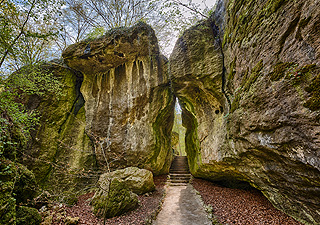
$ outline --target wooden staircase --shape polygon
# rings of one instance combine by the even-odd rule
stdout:
[[[172,162],[169,172],[169,182],[170,186],[185,186],[189,183],[191,176],[190,172],[189,171],[188,161],[186,156],[175,156],[175,157]]]

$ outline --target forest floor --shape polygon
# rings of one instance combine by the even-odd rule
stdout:
[[[153,193],[138,196],[140,203],[137,209],[117,217],[111,218],[106,220],[104,224],[111,225],[138,225],[145,224],[152,220],[160,209],[160,204],[164,196],[164,188],[167,177],[166,175],[154,177],[154,181],[156,189]],[[59,207],[53,214],[53,225],[64,225],[67,217],[73,218],[78,217],[79,219],[78,225],[103,225],[104,223],[103,219],[100,219],[95,216],[92,211],[92,207],[90,204],[91,199],[95,193],[88,193],[88,194],[80,196],[77,203],[74,206],[68,207],[64,205]]]
[[[259,191],[254,189],[250,190],[233,189],[224,187],[208,181],[200,179],[193,179],[192,184],[195,189],[199,192],[202,197],[202,199],[206,205],[211,205],[212,209],[212,213],[215,221],[214,224],[243,225],[302,225],[302,223],[296,221],[282,212],[276,209]]]
[[[273,207],[271,203],[256,189],[249,190],[235,189],[227,188],[217,184],[201,179],[192,179],[192,186],[199,192],[205,205],[210,205],[212,211],[214,224],[233,225],[302,225],[302,224]],[[106,220],[104,224],[111,225],[137,225],[150,224],[151,220],[155,219],[155,215],[159,212],[161,203],[164,199],[165,187],[167,176],[158,176],[153,178],[156,186],[156,190],[149,194],[139,196],[140,206],[135,210],[118,217],[111,218]],[[49,211],[53,217],[50,224],[59,225],[64,225],[67,217],[73,218],[78,217],[79,225],[103,225],[105,221],[96,217],[93,213],[90,201],[94,193],[89,193],[79,197],[77,204],[70,207],[64,205],[58,204]]]

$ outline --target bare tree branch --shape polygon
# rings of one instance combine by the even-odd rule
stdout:
[[[21,27],[20,31],[19,33],[9,46],[4,53],[1,59],[0,64],[0,68],[1,68],[6,58],[9,53],[9,52],[13,47],[25,31],[24,30],[26,25],[29,20],[31,13],[35,5],[37,0],[34,0],[31,5],[29,11],[28,10],[27,16],[22,26]]]

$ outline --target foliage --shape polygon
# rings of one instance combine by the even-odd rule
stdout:
[[[190,0],[114,0],[99,1],[93,0],[67,0],[63,19],[63,40],[59,42],[59,46],[64,46],[62,49],[66,47],[66,43],[71,44],[82,39],[96,37],[103,34],[104,31],[113,28],[127,26],[131,26],[140,21],[150,24],[154,29],[159,40],[159,44],[162,51],[169,56],[172,46],[172,41],[188,27],[194,24],[201,19],[209,17],[209,14],[213,12],[207,5],[201,8],[199,3],[195,3]]]
[[[20,146],[20,147],[26,144],[30,136],[30,131],[34,129],[34,126],[37,125],[39,119],[35,110],[28,111],[23,103],[26,103],[28,96],[26,95],[34,95],[42,96],[46,93],[60,93],[62,87],[58,79],[53,76],[53,74],[43,69],[44,64],[40,63],[40,64],[26,66],[13,74],[7,79],[2,78],[0,81],[0,88],[1,86],[0,96],[0,155],[3,153],[5,148],[10,149],[11,151]],[[11,154],[8,151],[7,154]]]
[[[182,126],[182,113],[181,108],[177,100],[176,101],[175,112],[174,119],[173,132],[176,132],[178,135],[178,150],[180,155],[186,155],[185,150],[185,138],[186,128]]]
[[[59,8],[61,4],[58,0],[50,1],[52,0],[23,0],[19,1],[9,0],[2,0],[0,7],[0,31],[1,35],[0,42],[0,75],[3,76],[12,72],[25,65],[35,63],[48,56],[50,45],[50,41],[57,32],[55,21],[55,17],[59,12]]]

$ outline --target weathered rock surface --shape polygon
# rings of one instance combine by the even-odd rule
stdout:
[[[178,99],[183,110],[182,115],[183,126],[187,127],[186,136],[186,149],[188,156],[190,169],[194,174],[200,169],[197,161],[209,163],[209,159],[220,158],[221,153],[226,134],[224,115],[224,111],[226,107],[226,100],[223,93],[222,88],[223,81],[222,77],[223,63],[223,56],[216,27],[212,21],[208,20],[201,23],[187,30],[177,42],[170,58],[170,62],[174,92]]]
[[[114,171],[110,173],[106,173],[101,175],[99,179],[99,183],[105,183],[107,179],[112,179],[116,178],[125,183],[128,188],[133,192],[140,195],[149,192],[154,191],[155,187],[153,180],[153,173],[145,169],[140,169],[136,167],[129,167],[124,169]]]
[[[109,218],[120,215],[133,209],[138,206],[138,200],[137,195],[130,191],[128,187],[125,182],[118,178],[110,178],[108,179],[99,179],[99,189],[93,197],[92,204],[94,208],[94,212],[97,216],[102,217]]]
[[[320,218],[320,119],[319,89],[320,85],[320,36],[319,29],[320,2],[311,0],[303,1],[281,1],[275,0],[249,1],[221,0],[218,4],[215,14],[209,20],[190,29],[179,39],[171,56],[170,61],[174,91],[182,105],[183,113],[183,124],[187,127],[186,146],[191,172],[196,176],[213,180],[236,181],[246,181],[260,190],[275,206],[298,220],[307,224],[320,224]]]
[[[112,167],[120,167],[137,166],[151,170],[156,174],[168,172],[169,167],[172,156],[170,149],[171,131],[173,123],[173,117],[174,99],[170,89],[167,71],[167,60],[160,54],[155,34],[151,27],[143,23],[139,23],[131,28],[121,28],[112,30],[102,37],[94,40],[87,40],[68,47],[63,55],[68,66],[82,73],[84,77],[81,89],[85,102],[86,132],[92,141],[97,144],[97,158],[99,165],[106,165],[103,155],[105,154]]]
[[[80,92],[80,88],[83,78],[81,74],[72,70],[60,61],[53,61],[46,65],[45,71],[59,78],[63,86],[60,94],[56,95],[47,95],[42,97],[36,96],[30,96],[27,105],[30,110],[37,110],[40,114],[40,124],[33,136],[32,145],[30,149],[25,151],[22,157],[23,163],[31,169],[40,185],[48,188],[53,194],[60,194],[61,190],[66,189],[72,189],[80,183],[78,179],[76,183],[74,174],[78,174],[84,167],[86,170],[95,169],[95,156],[92,143],[85,132],[85,118],[84,101]],[[85,185],[85,181],[81,182]]]

